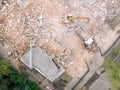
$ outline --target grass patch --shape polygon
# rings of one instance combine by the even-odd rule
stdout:
[[[53,82],[54,87],[60,90],[64,90],[64,89],[69,82],[71,81],[72,77],[70,77],[67,73],[63,73],[60,77]]]
[[[110,60],[106,60],[104,64],[105,69],[108,75],[111,82],[112,86],[114,90],[120,90],[120,65],[119,65],[115,62],[109,59]]]
[[[109,55],[106,57],[104,58],[108,60],[111,59],[113,60],[117,55],[120,55],[120,45],[119,45],[115,47],[114,47]]]
[[[120,55],[120,45],[116,46],[118,47],[113,48],[111,52],[105,59],[104,66],[107,73],[111,82],[113,89],[114,90],[120,90],[120,65],[119,65],[114,61],[112,60],[118,55]]]
[[[111,53],[113,55],[114,54],[115,55],[119,55],[120,53],[120,45],[116,46],[118,47],[113,48],[113,49]]]

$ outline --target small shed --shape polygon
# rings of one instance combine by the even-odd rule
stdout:
[[[53,57],[48,55],[48,54],[44,52],[44,51],[37,47],[38,48],[33,48],[29,51],[24,54],[21,58],[21,61],[27,66],[31,69],[33,68],[37,70],[39,72],[45,77],[49,80],[52,81],[53,81],[59,77],[65,70],[62,68],[58,69],[58,68],[55,64],[52,59]]]

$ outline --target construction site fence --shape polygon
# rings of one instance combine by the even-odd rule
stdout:
[[[103,57],[107,56],[109,53],[110,55],[110,53],[114,47],[115,47],[120,44],[120,36],[117,37],[117,38],[107,50],[103,53],[101,49],[99,48],[98,48],[101,55]],[[85,73],[80,79],[73,87],[72,90],[76,90],[75,89],[77,86],[83,79],[88,73],[90,70],[90,69],[87,63],[86,62],[87,67],[87,71]]]
[[[88,66],[87,62],[85,62],[87,67],[87,71],[85,73],[75,85],[73,86],[72,90],[76,90],[75,89],[77,86],[83,79],[88,73],[90,70],[89,66]]]

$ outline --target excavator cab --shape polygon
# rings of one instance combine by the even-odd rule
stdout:
[[[62,24],[68,24],[72,22],[73,20],[72,21],[73,16],[71,15],[63,15],[62,18],[62,20],[60,20],[61,25]]]

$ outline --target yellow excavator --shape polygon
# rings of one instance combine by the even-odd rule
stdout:
[[[68,24],[72,23],[75,19],[86,19],[88,24],[89,20],[90,21],[89,17],[85,16],[81,16],[75,17],[71,15],[66,15],[68,16],[63,15],[61,20],[60,21],[61,24]]]

